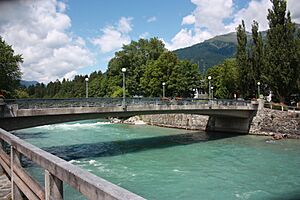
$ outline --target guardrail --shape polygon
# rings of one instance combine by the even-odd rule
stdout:
[[[0,128],[0,165],[12,182],[12,199],[23,199],[22,196],[25,195],[28,199],[33,200],[47,199],[60,200],[64,198],[63,191],[63,182],[71,186],[84,195],[86,198],[96,200],[96,199],[111,200],[143,200],[143,198],[109,182],[63,160],[28,143]],[[35,179],[33,179],[21,165],[21,156],[24,156],[36,163],[45,170],[45,183],[43,188]],[[10,155],[3,149],[3,142],[10,146]]]
[[[17,104],[19,109],[28,109],[51,108],[76,107],[105,107],[122,106],[123,98],[74,98],[70,99],[11,99],[5,100],[5,104]],[[236,100],[230,99],[215,99],[211,100],[207,99],[185,98],[176,98],[172,99],[168,98],[126,98],[126,106],[137,105],[201,105],[205,104],[222,105],[228,105],[247,106],[251,101]]]
[[[264,103],[264,107],[267,108],[275,110],[288,111],[300,111],[300,107],[290,106],[285,105],[276,103]]]

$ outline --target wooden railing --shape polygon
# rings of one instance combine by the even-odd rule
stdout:
[[[6,174],[10,178],[11,182],[12,199],[23,199],[24,196],[31,200],[37,200],[41,199],[52,200],[60,200],[64,198],[63,191],[63,183],[66,183],[84,195],[88,199],[118,200],[122,199],[127,200],[142,200],[143,198],[120,187],[111,183],[84,170],[39,148],[28,143],[0,128],[0,167]],[[37,164],[45,170],[45,182],[43,187],[22,167],[20,156],[24,156]],[[3,148],[5,143],[10,149],[10,155],[6,153],[5,149]]]

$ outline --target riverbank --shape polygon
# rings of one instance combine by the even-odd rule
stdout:
[[[283,137],[298,139],[300,139],[300,113],[295,112],[291,111],[285,111],[273,110],[266,108],[262,108],[264,109],[259,110],[257,114],[253,119],[250,127],[249,134],[254,135],[273,136],[278,134]],[[196,115],[188,114],[165,114],[161,115],[149,115],[139,116],[139,118],[147,124],[157,126],[163,127],[184,129],[191,130],[198,130],[205,131],[207,125],[209,117],[207,116]]]
[[[285,135],[289,138],[300,139],[300,114],[299,112],[291,111],[286,111],[272,110],[267,108],[263,108],[263,109],[258,111],[257,115],[253,118],[249,132],[251,134],[255,135],[259,135],[272,136],[278,134]]]

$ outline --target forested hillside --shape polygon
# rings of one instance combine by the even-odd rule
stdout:
[[[227,34],[221,35],[207,40],[201,43],[196,44],[192,46],[180,49],[174,51],[179,59],[188,60],[191,62],[199,65],[199,69],[201,73],[206,72],[208,68],[222,63],[226,59],[235,57],[236,51],[237,39],[236,32],[232,32]],[[247,32],[247,40],[251,42],[251,33]],[[263,31],[262,34],[263,40],[265,40],[267,31]],[[296,24],[296,29],[300,29],[300,25]]]
[[[187,48],[179,49],[174,51],[180,60],[181,59],[185,59],[190,61],[191,62],[199,65],[199,69],[201,72],[205,71],[209,68],[218,64],[222,62],[226,59],[232,57],[234,57],[236,50],[236,33],[229,33],[229,34],[218,36]]]

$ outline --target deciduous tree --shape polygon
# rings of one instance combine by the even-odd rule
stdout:
[[[19,64],[23,62],[22,56],[20,55],[15,55],[13,48],[9,45],[0,37],[0,90],[4,92],[8,97],[12,97],[15,89],[19,86],[19,82],[21,77],[21,72],[19,66]]]

